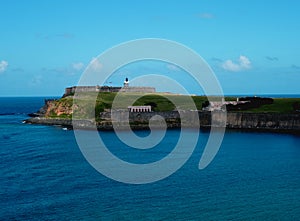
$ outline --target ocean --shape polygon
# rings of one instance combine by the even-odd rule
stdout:
[[[43,104],[45,98],[39,97],[30,98],[0,98],[0,220],[300,220],[300,136],[288,134],[280,134],[233,131],[227,131],[220,149],[215,158],[209,166],[203,170],[198,170],[198,164],[209,133],[201,130],[198,143],[192,155],[185,165],[169,177],[154,183],[139,185],[125,184],[112,180],[97,172],[84,158],[77,144],[72,130],[64,130],[58,126],[29,125],[21,123],[29,113],[37,111]],[[158,148],[146,150],[131,150],[122,144],[114,132],[99,132],[99,134],[108,145],[111,151],[122,159],[137,163],[146,163],[161,159],[174,147],[180,134],[180,130],[168,130],[165,137]],[[147,135],[148,131],[137,131],[136,134],[142,137]]]

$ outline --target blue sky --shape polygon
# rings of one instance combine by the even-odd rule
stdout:
[[[300,2],[295,0],[262,1],[256,0],[246,1],[232,0],[158,1],[154,0],[148,1],[118,1],[112,0],[108,1],[30,0],[25,1],[9,0],[0,0],[1,9],[0,18],[0,96],[61,96],[65,87],[75,85],[87,64],[96,56],[113,46],[122,42],[142,38],[162,38],[176,41],[193,49],[205,59],[215,72],[226,94],[300,94],[299,80],[300,74]],[[120,85],[124,79],[116,79],[112,84]]]

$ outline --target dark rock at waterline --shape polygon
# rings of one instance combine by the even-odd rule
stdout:
[[[291,132],[300,133],[300,113],[283,114],[277,113],[260,113],[226,112],[211,112],[199,111],[198,114],[201,128],[218,127],[225,127],[229,129],[235,129],[255,131]],[[59,125],[70,128],[72,127],[86,129],[113,130],[115,126],[119,129],[129,129],[128,125],[123,119],[122,114],[117,124],[113,125],[109,119],[110,117],[110,113],[106,113],[102,116],[107,119],[96,123],[90,120],[76,120],[57,118],[34,117],[26,120],[25,123],[51,125]],[[162,116],[165,120],[166,124],[161,123],[155,124],[154,128],[165,128],[163,127],[172,128],[189,127],[193,128],[197,126],[195,119],[191,118],[184,121],[180,118],[178,112],[170,111],[172,112],[159,112],[137,113],[130,113],[129,117],[130,123],[130,128],[135,130],[142,129],[149,129],[149,121],[153,116],[158,115]],[[223,120],[227,118],[226,122]]]

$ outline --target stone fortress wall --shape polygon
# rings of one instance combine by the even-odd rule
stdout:
[[[198,111],[196,115],[194,114],[190,114],[190,111],[181,111],[181,115],[185,116],[185,122],[182,122],[183,126],[187,126],[192,127],[197,126],[197,119],[193,118],[199,116],[200,126],[203,127],[210,127],[212,124],[216,127],[225,127],[232,129],[264,130],[275,130],[279,131],[281,130],[285,131],[294,130],[299,132],[300,128],[300,114],[290,114],[268,113],[253,113],[231,112],[226,113],[221,111],[210,112],[206,111]],[[114,115],[114,120],[118,121],[121,123],[125,121],[129,117],[129,122],[139,124],[148,124],[150,119],[156,115],[158,115],[165,119],[169,128],[173,128],[180,127],[180,123],[182,120],[178,111],[158,112],[131,112],[120,110]],[[100,118],[104,120],[110,121],[112,119],[111,112],[100,112]],[[224,115],[226,115],[227,120],[224,122]],[[214,122],[212,122],[212,113],[214,116]]]
[[[122,92],[141,93],[155,93],[156,91],[157,90],[153,87],[139,87],[129,86],[129,82],[127,77],[124,82],[124,86],[122,87],[102,86],[96,85],[98,86],[75,86],[69,87],[65,89],[64,97],[67,96],[72,95],[76,92]]]
[[[291,132],[299,134],[300,128],[300,114],[289,114],[267,113],[250,113],[232,112],[227,114],[226,128],[231,129],[237,129],[257,131],[263,130],[277,132]],[[123,111],[117,114],[120,126],[127,119],[129,113],[129,119],[134,129],[148,129],[149,120],[156,115],[158,115],[165,119],[168,128],[180,128],[181,124],[180,114],[176,111],[162,112],[142,112],[144,113]],[[75,123],[86,129],[95,127],[95,123],[91,120],[76,120],[72,122],[72,119],[37,117],[33,117],[26,120],[26,123],[53,125],[60,125],[70,127]],[[219,114],[220,117],[216,116],[216,121],[213,125],[222,127],[224,123],[222,120],[223,118],[224,112],[220,111],[215,112],[199,111],[198,114],[200,122],[200,127],[209,127],[212,125],[211,118],[211,114]],[[111,121],[111,112],[104,112],[100,114],[102,121],[96,125],[99,130],[114,130]],[[186,122],[182,122],[184,126],[192,127],[197,126],[193,118],[191,118]],[[159,122],[154,125],[159,126]],[[188,116],[194,116],[193,114]]]

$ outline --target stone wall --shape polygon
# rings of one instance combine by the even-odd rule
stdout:
[[[127,92],[136,93],[134,92],[141,93],[155,93],[156,91],[154,87],[124,87],[119,91],[123,92]]]
[[[300,114],[290,114],[268,113],[241,113],[237,112],[231,113],[230,111],[227,115],[227,127],[229,128],[252,129],[269,129],[292,130],[300,130]]]
[[[101,86],[72,86],[74,87],[69,87],[65,89],[65,92],[63,96],[68,96],[73,94],[76,92],[120,92],[118,91],[125,92],[131,92],[150,93],[155,93],[156,91],[154,87],[119,87]]]
[[[64,96],[67,96],[75,93],[76,92],[119,92],[121,89],[121,87],[117,87],[101,86],[103,87],[97,86],[72,86],[74,87],[69,87],[65,89],[65,93]]]
[[[286,130],[300,130],[300,114],[292,113],[294,114],[266,113],[253,113],[231,112],[227,112],[227,116],[223,111],[210,112],[204,111],[199,111],[198,115],[200,122],[200,127],[209,127],[212,125],[216,127],[224,127],[226,122],[226,128],[237,129],[249,129]],[[132,122],[144,124],[149,122],[150,119],[156,115],[158,115],[165,119],[168,124],[172,124],[173,123],[180,127],[180,121],[186,126],[190,126],[192,127],[196,125],[196,120],[197,114],[192,114],[188,111],[181,111],[182,116],[185,116],[185,122],[182,122],[182,119],[177,111],[161,112],[131,113],[124,111],[120,111],[114,115],[114,119],[121,122],[126,120],[129,113],[129,121]],[[110,120],[111,116],[110,112],[101,113],[100,118]],[[212,124],[212,114],[214,114],[214,121]],[[225,123],[224,116],[227,118]]]
[[[263,130],[278,132],[293,132],[300,133],[300,114],[298,113],[287,114],[271,113],[253,113],[227,112],[227,118],[226,127],[230,129],[244,129],[256,131]],[[200,121],[200,127],[209,127],[212,125],[211,112],[202,112],[204,111],[196,112],[182,111],[181,115],[187,118],[180,118],[180,114],[176,111],[164,112],[145,112],[141,113],[124,111],[117,111],[113,118],[115,122],[120,122],[120,126],[129,118],[132,129],[148,129],[149,121],[151,118],[157,121],[159,125],[165,125],[160,123],[162,119],[165,119],[168,128],[179,128],[180,126],[189,127],[196,127],[197,117]],[[38,117],[34,117],[27,120],[26,123],[40,124],[55,125],[72,126],[72,119],[66,119]],[[109,130],[113,129],[111,121],[111,112],[104,112],[100,114],[101,121],[96,123],[99,130]],[[217,127],[224,127],[224,112],[214,112],[214,120],[213,125]],[[77,126],[88,129],[93,127],[94,123],[90,120],[77,120],[76,122]]]

